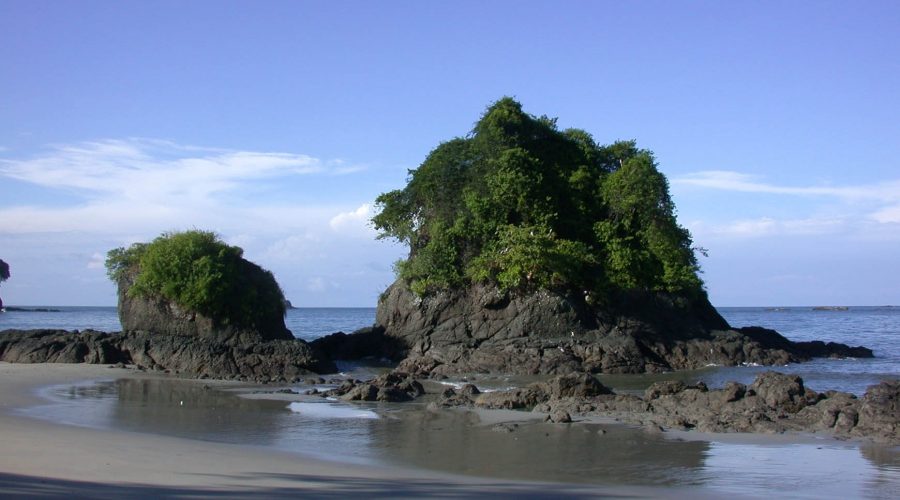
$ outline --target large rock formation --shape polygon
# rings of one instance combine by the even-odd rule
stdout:
[[[310,373],[330,373],[336,371],[335,366],[302,340],[278,340],[244,344],[224,343],[189,335],[169,335],[139,331],[120,333],[108,333],[92,331],[72,332],[61,330],[7,330],[0,333],[0,361],[19,363],[77,363],[134,365],[138,368],[167,371],[194,378],[237,379],[261,382],[268,381],[290,382]]]
[[[689,299],[662,295],[638,294],[616,297],[614,301],[602,307],[590,306],[584,298],[543,291],[522,295],[500,292],[494,287],[478,285],[469,288],[436,293],[424,298],[416,296],[401,280],[389,287],[379,299],[375,331],[366,331],[366,341],[350,336],[340,338],[328,337],[314,343],[334,357],[392,356],[403,360],[399,369],[416,374],[482,373],[555,374],[578,372],[605,373],[647,373],[699,368],[710,365],[736,365],[745,364],[778,365],[827,356],[872,357],[870,349],[823,342],[792,342],[775,332],[761,328],[732,329],[704,297]],[[385,340],[377,345],[370,340],[378,334]],[[359,346],[370,346],[369,350],[360,352]]]

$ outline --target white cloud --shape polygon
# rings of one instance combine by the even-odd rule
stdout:
[[[900,223],[900,204],[885,207],[871,214],[871,218],[877,222],[882,223]]]
[[[95,252],[91,257],[91,258],[87,265],[87,269],[100,269],[104,268],[105,264],[105,258],[102,254]]]
[[[369,221],[373,215],[372,204],[363,204],[353,211],[340,213],[330,219],[329,224],[334,231],[343,233],[373,235],[373,229],[369,226]]]
[[[217,193],[235,189],[244,181],[287,175],[300,175],[322,172],[325,168],[320,160],[304,155],[293,154],[238,151],[182,146],[171,142],[146,139],[108,140],[70,145],[54,146],[48,154],[24,160],[0,160],[0,175],[46,187],[80,190],[87,198],[109,195],[133,201],[164,203],[171,200],[203,200]]]
[[[742,238],[753,238],[777,235],[810,235],[835,233],[848,229],[849,223],[846,219],[837,217],[825,217],[798,219],[787,219],[781,220],[769,217],[762,217],[755,219],[741,219],[722,224],[708,224],[700,221],[696,221],[689,224],[689,228],[695,237],[707,237],[712,236]]]
[[[792,195],[801,196],[828,196],[851,200],[866,200],[888,202],[900,200],[900,180],[894,180],[876,184],[852,186],[782,186],[758,181],[756,176],[732,171],[701,171],[674,178],[671,184],[739,192]]]
[[[243,196],[252,182],[272,190],[282,190],[299,176],[318,174],[342,174],[360,169],[340,161],[323,161],[306,155],[289,153],[240,151],[180,145],[172,142],[148,139],[121,139],[52,146],[45,154],[23,159],[0,159],[0,178],[5,177],[64,192],[82,200],[74,205],[60,207],[58,203],[41,204],[38,200],[29,205],[4,207],[0,199],[0,232],[19,233],[32,232],[86,231],[100,233],[156,234],[165,230],[207,227],[225,231],[256,234],[274,226],[289,232],[299,227],[320,226],[324,228],[335,211],[346,209],[346,205],[270,204],[264,200],[254,200],[251,207]]]
[[[303,233],[286,237],[273,242],[264,250],[263,255],[266,260],[297,260],[316,252],[321,238],[311,233]]]
[[[703,229],[713,234],[740,236],[758,236],[770,234],[819,234],[865,227],[870,232],[879,230],[868,227],[872,223],[887,224],[900,222],[900,180],[888,180],[874,184],[835,186],[783,186],[761,181],[757,177],[733,171],[702,171],[674,178],[671,183],[677,187],[691,187],[732,192],[777,195],[799,198],[816,199],[817,207],[808,211],[818,214],[840,214],[836,216],[824,216],[816,215],[805,218],[779,220],[770,216],[749,220],[740,220]],[[767,205],[756,205],[747,209],[757,211],[761,208],[778,209]]]
[[[244,248],[246,258],[270,270],[298,304],[319,305],[369,305],[392,276],[389,267],[402,251],[389,243],[376,241],[366,224],[371,215],[374,192],[346,200],[327,193],[360,192],[348,176],[365,168],[338,160],[324,160],[293,153],[241,151],[189,146],[149,139],[123,139],[54,146],[33,157],[14,156],[12,152],[0,153],[0,183],[31,184],[29,198],[0,196],[0,236],[6,261],[15,261],[17,280],[5,290],[17,300],[39,304],[114,304],[114,287],[102,274],[105,250],[152,239],[165,231],[199,228],[218,231],[226,242]],[[42,285],[63,274],[74,276],[71,281],[49,289]],[[370,270],[369,261],[381,262],[382,268]],[[365,273],[348,277],[334,271]]]

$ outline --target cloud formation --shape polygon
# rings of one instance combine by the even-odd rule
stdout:
[[[758,181],[756,176],[732,171],[702,171],[675,178],[671,181],[675,185],[682,185],[729,191],[752,193],[792,195],[797,196],[826,196],[835,197],[852,201],[863,200],[890,202],[900,201],[900,179],[871,185],[847,186],[782,186]]]
[[[0,234],[5,260],[16,262],[17,278],[8,290],[24,303],[107,304],[115,300],[113,287],[103,274],[105,255],[109,249],[151,239],[165,231],[198,228],[220,232],[225,241],[243,248],[247,258],[274,272],[286,293],[299,305],[368,305],[393,278],[389,263],[397,259],[402,250],[374,239],[374,232],[368,225],[377,192],[343,188],[355,180],[344,177],[365,169],[360,166],[293,153],[242,151],[191,146],[153,139],[111,139],[49,147],[39,154],[21,158],[0,150],[0,183],[23,190],[22,196],[0,198]],[[50,291],[45,283],[61,284]]]
[[[346,205],[318,206],[295,203],[269,204],[265,198],[248,203],[242,197],[251,185],[277,191],[302,177],[313,175],[341,175],[358,171],[362,168],[337,161],[324,161],[304,154],[244,151],[189,146],[155,139],[132,138],[123,140],[111,139],[50,147],[45,153],[24,159],[0,159],[0,176],[72,196],[81,201],[63,207],[37,199],[26,205],[0,207],[0,231],[13,232],[75,231],[114,232],[128,231],[137,232],[173,229],[172,224],[211,227],[259,228],[274,220],[290,225],[291,220],[327,222],[334,214],[346,209]]]
[[[806,201],[806,216],[785,219],[770,215],[749,219],[740,219],[722,223],[695,222],[690,225],[693,232],[718,236],[755,237],[774,235],[800,235],[821,234],[854,231],[874,232],[882,231],[869,226],[900,223],[900,180],[890,180],[873,184],[838,186],[786,186],[764,182],[755,176],[733,171],[702,171],[674,178],[671,183],[677,187],[689,187],[730,192],[783,196]],[[757,204],[752,207],[753,211],[768,210],[778,213],[778,206],[761,206]]]
[[[348,212],[342,212],[330,219],[329,224],[334,231],[347,234],[359,235],[374,236],[374,230],[369,223],[374,213],[372,204],[361,204],[356,210]]]
[[[837,217],[816,217],[812,218],[779,220],[771,217],[762,217],[754,219],[740,219],[722,224],[711,224],[697,221],[687,225],[692,233],[722,237],[749,238],[763,237],[779,235],[812,235],[833,233],[847,228],[848,222],[845,218]]]
[[[163,201],[175,198],[204,198],[216,193],[235,189],[243,181],[286,175],[301,175],[321,172],[326,168],[320,160],[305,155],[240,151],[184,146],[172,142],[149,139],[129,139],[125,140],[106,140],[69,145],[54,146],[47,154],[24,160],[0,160],[0,175],[46,187],[83,189],[89,197],[91,193],[107,195],[111,194],[131,200],[149,200]]]

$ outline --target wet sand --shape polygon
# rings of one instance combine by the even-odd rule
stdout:
[[[332,498],[360,495],[367,497],[473,497],[492,495],[521,498],[556,497],[587,498],[601,496],[637,498],[715,498],[715,492],[694,488],[670,488],[552,483],[544,483],[454,475],[403,467],[338,463],[261,447],[229,444],[116,430],[79,427],[26,417],[18,410],[44,403],[38,394],[39,389],[47,386],[117,378],[152,378],[156,376],[119,369],[88,365],[16,365],[0,362],[0,435],[3,443],[0,458],[0,491],[12,497],[36,496],[45,497],[79,496],[96,498],[217,496],[251,498],[293,497]]]

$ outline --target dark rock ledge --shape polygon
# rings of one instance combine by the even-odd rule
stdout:
[[[134,365],[142,369],[161,370],[193,378],[233,379],[261,382],[291,382],[311,373],[331,373],[336,371],[334,364],[301,340],[273,340],[254,343],[227,343],[190,335],[163,335],[141,331],[132,331],[124,333],[106,333],[89,330],[72,332],[63,330],[7,330],[0,333],[0,360],[15,363],[77,363]]]
[[[473,383],[457,388],[445,388],[427,407],[433,411],[449,408],[475,408],[532,411],[546,414],[546,420],[555,423],[565,423],[597,417],[610,418],[622,423],[641,426],[656,432],[671,430],[690,430],[719,433],[755,433],[772,434],[790,432],[823,433],[840,439],[857,438],[895,445],[900,444],[900,381],[885,381],[869,387],[862,399],[846,392],[830,391],[820,393],[807,388],[799,376],[769,371],[760,374],[750,386],[735,382],[726,383],[722,389],[709,390],[704,383],[688,385],[680,381],[656,382],[641,395],[616,393],[589,373],[571,373],[506,391],[482,392]],[[365,382],[354,380],[345,381],[337,388],[317,394],[353,401],[405,402],[426,394],[422,384],[409,373],[394,371]]]
[[[689,385],[676,381],[658,382],[649,387],[642,396],[615,393],[589,374],[568,374],[520,388],[502,392],[480,393],[475,386],[445,390],[436,406],[443,407],[466,406],[493,409],[519,409],[546,413],[549,421],[562,423],[584,417],[610,417],[624,423],[639,425],[656,430],[695,430],[703,432],[741,432],[764,433],[802,432],[825,433],[840,438],[862,438],[894,445],[900,444],[900,381],[885,381],[869,387],[862,399],[845,392],[830,391],[819,393],[805,387],[801,377],[765,371],[750,386],[730,381],[722,389],[710,390],[703,384]]]

